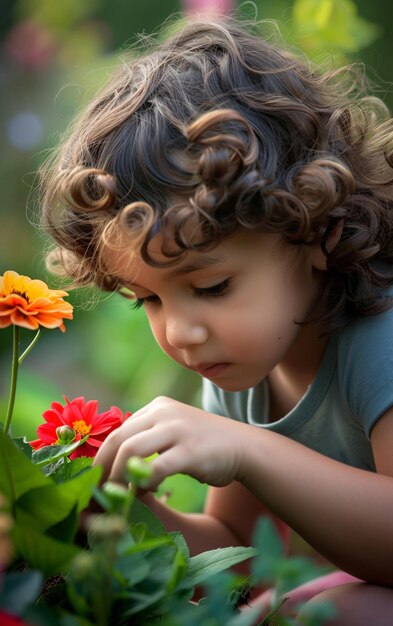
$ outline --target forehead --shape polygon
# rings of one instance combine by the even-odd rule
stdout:
[[[171,258],[164,254],[162,250],[163,243],[168,250],[168,242],[159,232],[149,243],[148,250],[152,263],[147,263],[142,257],[140,251],[136,251],[126,244],[117,248],[107,247],[103,253],[105,266],[110,274],[117,277],[123,284],[137,282],[139,276],[147,271],[159,271],[172,276],[188,273],[206,268],[213,265],[219,265],[230,256],[226,246],[222,247],[218,244],[213,250],[205,251],[186,251],[180,256]],[[174,244],[173,251],[177,249]]]
[[[151,272],[162,272],[162,276],[173,277],[211,268],[219,268],[229,263],[234,266],[239,262],[252,264],[263,259],[267,262],[275,257],[280,250],[281,237],[274,234],[258,233],[244,229],[239,229],[236,233],[224,239],[213,248],[206,251],[187,250],[183,256],[168,265],[168,256],[163,255],[162,248],[163,243],[167,244],[161,233],[156,234],[149,244],[149,251],[153,264],[146,263],[142,258],[140,252],[135,252],[125,245],[121,248],[107,249],[105,253],[105,264],[110,274],[117,277],[122,284],[138,283],[138,277]]]

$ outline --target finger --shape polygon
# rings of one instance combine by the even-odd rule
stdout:
[[[112,466],[120,448],[124,442],[144,432],[148,432],[152,427],[149,421],[138,420],[138,422],[134,422],[133,417],[125,422],[108,436],[99,449],[95,457],[93,464],[102,466],[103,470],[101,482],[105,481],[111,471]]]
[[[189,466],[189,455],[186,455],[183,448],[182,450],[180,446],[174,446],[161,453],[158,457],[151,462],[151,464],[153,471],[153,476],[149,484],[149,489],[154,490],[162,483],[166,477],[181,473],[192,475]]]
[[[150,456],[155,453],[162,453],[174,445],[174,436],[173,432],[166,429],[157,427],[142,432],[129,439],[125,440],[119,448],[115,456],[112,467],[110,471],[110,480],[124,482],[126,482],[125,469],[127,461],[131,456],[138,456],[144,458]]]

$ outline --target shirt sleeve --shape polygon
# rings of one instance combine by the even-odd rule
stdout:
[[[375,316],[359,319],[342,331],[339,344],[339,373],[347,403],[354,417],[361,422],[368,437],[377,420],[393,405],[393,309],[389,309]]]

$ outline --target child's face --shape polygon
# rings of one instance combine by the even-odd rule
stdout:
[[[190,252],[177,264],[169,268],[152,267],[139,258],[129,263],[126,252],[111,252],[107,261],[111,271],[121,277],[122,283],[131,289],[143,304],[153,333],[161,348],[173,359],[184,367],[193,369],[226,390],[237,391],[251,387],[266,377],[273,368],[291,355],[296,347],[303,344],[310,325],[300,326],[294,322],[304,321],[310,314],[315,304],[322,274],[313,268],[313,247],[296,247],[281,243],[278,235],[257,233],[239,229],[236,234],[226,239],[213,250],[206,252]],[[149,249],[153,258],[162,259],[160,252],[161,234],[152,239]]]

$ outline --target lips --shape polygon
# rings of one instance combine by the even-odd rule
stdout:
[[[218,375],[222,371],[230,364],[226,362],[219,362],[217,363],[203,363],[198,365],[192,366],[188,366],[192,369],[197,372],[201,375],[208,378]]]

